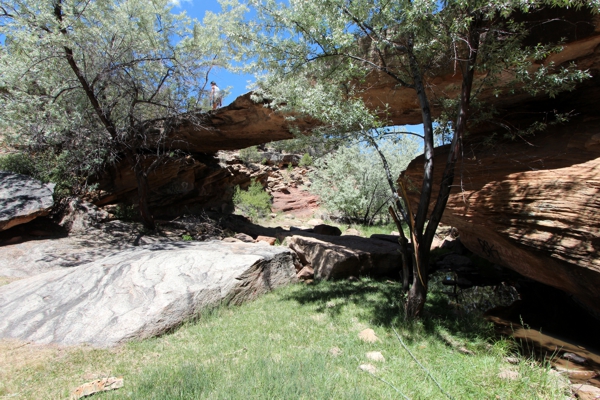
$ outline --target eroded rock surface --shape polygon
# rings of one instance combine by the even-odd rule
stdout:
[[[600,132],[598,119],[589,116],[578,118],[566,126],[553,127],[546,132],[526,139],[500,143],[488,148],[473,141],[467,142],[464,157],[457,166],[456,188],[452,192],[442,222],[458,228],[462,243],[473,252],[493,262],[512,269],[527,277],[570,293],[594,312],[600,315],[600,194]],[[418,158],[412,162],[405,174],[412,183],[422,180],[422,159]],[[446,158],[445,148],[436,149],[434,182],[439,183]],[[416,206],[418,189],[415,184],[411,196]],[[598,108],[597,101],[588,105]],[[435,186],[434,197],[439,186]]]
[[[89,227],[87,231],[78,234],[65,237],[57,237],[34,240],[27,240],[20,243],[5,245],[1,247],[2,257],[0,257],[0,277],[26,278],[50,271],[77,267],[94,261],[116,252],[138,246],[173,241],[173,239],[166,237],[142,235],[140,224],[124,223],[120,221],[111,221],[101,225],[99,228]]]
[[[0,231],[8,229],[14,226],[28,222],[40,216],[48,215],[54,203],[53,196],[53,186],[43,184],[35,179],[25,175],[0,171]]]
[[[0,288],[0,337],[18,339],[43,343],[56,343],[65,345],[86,344],[101,347],[112,346],[125,341],[156,336],[202,313],[203,309],[223,303],[240,303],[295,280],[295,271],[291,251],[285,248],[239,243],[207,242],[181,242],[145,246],[129,249],[76,268],[53,271],[13,282]]]
[[[390,242],[353,236],[329,236],[306,233],[295,235],[287,239],[289,247],[296,252],[303,263],[311,265],[314,270],[314,277],[320,279],[338,279],[350,277],[367,276],[376,277],[398,275],[401,264],[401,257],[398,251],[398,245]]]

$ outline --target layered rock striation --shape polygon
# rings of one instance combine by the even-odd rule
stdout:
[[[66,268],[41,274],[0,287],[0,337],[45,343],[54,343],[66,345],[87,344],[97,347],[108,347],[130,340],[141,339],[159,335],[202,313],[208,308],[230,303],[237,304],[254,298],[275,288],[296,281],[291,250],[285,248],[242,243],[204,242],[179,242],[156,244],[128,249],[75,268]]]
[[[54,204],[53,194],[54,190],[54,185],[46,185],[35,179],[25,175],[8,172],[0,171],[0,231],[5,230],[17,225],[26,223],[38,217],[48,215]]]
[[[454,186],[441,222],[459,228],[461,240],[471,251],[496,263],[512,269],[527,277],[570,293],[589,309],[600,315],[600,192],[600,117],[600,108],[593,98],[599,89],[598,82],[591,82],[587,88],[561,97],[556,105],[563,108],[572,108],[583,113],[564,125],[550,127],[546,132],[513,140],[496,141],[489,145],[484,144],[486,138],[502,132],[495,131],[481,132],[466,139],[463,156],[457,164]],[[422,174],[423,158],[419,157],[411,163],[403,175],[413,184],[410,196],[416,207]],[[435,150],[434,183],[439,184],[447,156],[447,146]],[[440,187],[434,186],[434,199]]]

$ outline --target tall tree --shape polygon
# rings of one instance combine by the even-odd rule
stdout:
[[[546,7],[591,7],[595,13],[600,9],[600,1],[570,0],[402,0],[392,1],[370,0],[293,0],[283,3],[272,0],[247,0],[258,11],[259,19],[241,27],[235,36],[241,43],[252,47],[258,68],[265,71],[259,94],[271,100],[276,107],[307,113],[322,120],[327,128],[349,131],[388,125],[385,106],[376,109],[363,103],[360,96],[369,74],[387,75],[396,85],[415,90],[422,114],[424,161],[419,203],[416,210],[411,210],[406,200],[400,211],[411,226],[410,245],[405,241],[401,246],[406,264],[412,258],[413,278],[405,308],[408,318],[421,315],[427,292],[430,247],[447,202],[454,181],[456,162],[462,151],[462,141],[469,128],[469,122],[483,117],[476,97],[482,90],[494,87],[551,94],[570,89],[589,75],[572,65],[558,67],[549,62],[532,70],[533,60],[543,61],[553,52],[561,50],[557,43],[526,46],[522,43],[528,32],[527,22],[516,22],[515,15],[529,15]],[[433,200],[433,166],[434,128],[436,124],[451,128],[452,141],[438,196]],[[442,94],[439,98],[432,99],[428,86],[428,78],[453,69],[461,76],[461,84],[455,95]],[[444,109],[437,121],[432,111],[432,100]],[[403,182],[398,189],[401,196],[405,191]]]
[[[146,226],[153,229],[155,224],[148,206],[148,175],[164,157],[178,156],[170,149],[169,134],[174,118],[197,108],[202,102],[211,69],[226,64],[219,27],[235,18],[237,10],[230,10],[218,18],[210,13],[202,24],[189,18],[184,13],[174,14],[169,0],[0,0],[0,34],[5,38],[0,50],[0,125],[5,135],[18,145],[49,146],[59,148],[83,167],[79,170],[91,174],[102,168],[107,161],[126,158],[134,170],[137,182],[140,213]]]

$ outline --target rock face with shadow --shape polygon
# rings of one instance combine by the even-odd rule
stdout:
[[[476,133],[466,138],[463,157],[457,164],[454,186],[441,222],[458,228],[462,243],[475,253],[493,262],[512,269],[523,275],[571,294],[596,315],[600,316],[600,197],[600,108],[597,96],[600,89],[600,80],[596,79],[586,87],[560,97],[553,104],[560,109],[573,109],[581,114],[566,124],[551,127],[545,132],[513,140],[500,140],[489,146],[484,144],[485,138],[503,133],[493,130]],[[421,156],[412,162],[404,174],[411,184],[410,198],[416,208],[422,175],[423,160]],[[440,182],[447,155],[447,146],[435,151],[435,184]],[[434,186],[434,199],[440,186]]]
[[[39,181],[26,175],[0,171],[0,231],[5,230],[17,225],[26,223],[40,216],[48,215],[54,203],[53,196],[53,186],[43,184]]]
[[[236,304],[252,299],[275,288],[296,281],[291,250],[284,248],[258,244],[211,242],[179,242],[150,245],[129,249],[82,266],[44,273],[0,287],[0,338],[14,338],[41,343],[54,343],[66,345],[87,344],[97,347],[108,347],[130,340],[141,339],[159,335],[202,313],[206,309],[223,303]]]
[[[398,248],[398,244],[386,240],[370,239],[354,236],[339,236],[321,235],[313,233],[302,232],[287,239],[289,247],[297,253],[302,264],[311,266],[314,271],[314,277],[318,279],[338,279],[363,276],[379,277],[390,276],[398,277],[401,265],[401,258]]]

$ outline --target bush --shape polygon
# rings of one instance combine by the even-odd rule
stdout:
[[[263,218],[270,212],[271,198],[269,194],[265,191],[260,183],[256,181],[252,181],[250,185],[246,191],[242,190],[239,186],[236,186],[233,198],[234,204],[241,212],[252,220],[256,220],[258,218]]]
[[[309,175],[312,182],[311,191],[320,197],[322,202],[329,211],[338,213],[347,220],[360,222],[367,225],[373,224],[378,218],[387,213],[387,206],[391,198],[391,191],[387,181],[382,162],[379,156],[373,149],[359,143],[354,143],[346,147],[341,147],[335,152],[315,161],[315,171]],[[410,137],[406,137],[396,142],[383,139],[378,146],[385,155],[390,167],[392,176],[396,178],[400,173],[416,155],[418,150],[418,142]]]
[[[27,175],[39,180],[44,183],[51,182],[57,184],[54,191],[55,197],[59,198],[82,193],[89,189],[86,185],[86,180],[83,173],[80,169],[80,161],[67,151],[56,153],[50,149],[44,151],[15,153],[0,156],[0,170],[12,172]]]
[[[298,165],[301,167],[307,167],[312,165],[313,164],[313,160],[311,156],[307,153],[305,153],[300,160]]]
[[[28,155],[21,153],[12,153],[0,156],[0,171],[5,171],[32,176],[36,175],[35,166],[32,159]]]
[[[239,150],[239,157],[241,161],[247,164],[248,163],[257,163],[261,161],[262,160],[262,156],[260,152],[258,150],[256,146],[252,146],[247,148]]]

